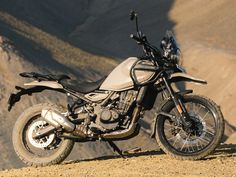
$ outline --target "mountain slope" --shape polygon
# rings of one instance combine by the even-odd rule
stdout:
[[[232,0],[217,0],[213,1],[209,0],[203,1],[197,1],[195,0],[191,1],[177,0],[174,4],[172,9],[170,12],[170,17],[176,24],[174,28],[182,45],[194,46],[194,42],[195,43],[218,50],[219,49],[224,50],[224,52],[235,53],[236,43],[236,37],[234,33],[236,26],[235,20],[236,13],[235,9],[236,5],[236,1]]]
[[[236,104],[234,100],[236,99],[236,79],[235,75],[236,65],[236,55],[235,51],[236,47],[236,36],[233,30],[236,28],[236,24],[234,20],[236,13],[235,9],[236,1],[230,0],[223,1],[219,0],[213,1],[209,0],[203,1],[190,1],[176,0],[169,14],[170,18],[176,23],[174,29],[183,52],[184,65],[189,73],[194,76],[199,77],[208,81],[208,85],[203,87],[199,86],[190,86],[194,88],[196,93],[205,95],[211,98],[220,105],[226,119],[228,121],[236,127],[236,122],[235,118],[236,110]],[[234,143],[236,143],[235,139]]]

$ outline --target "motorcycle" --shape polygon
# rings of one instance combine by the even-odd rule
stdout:
[[[20,100],[22,95],[30,95],[47,90],[57,91],[67,95],[67,108],[47,103],[35,105],[25,110],[17,120],[14,127],[12,136],[14,149],[21,160],[25,163],[32,166],[43,166],[57,164],[63,161],[70,153],[75,142],[102,141],[108,142],[119,154],[123,156],[123,152],[115,145],[114,141],[121,140],[126,140],[135,136],[139,133],[140,127],[139,120],[142,116],[144,112],[150,111],[154,106],[157,95],[161,93],[163,100],[161,106],[154,109],[156,110],[152,125],[151,138],[155,138],[161,149],[166,153],[175,158],[183,160],[196,160],[201,159],[213,152],[221,140],[224,130],[224,119],[219,107],[213,101],[208,98],[196,95],[192,95],[193,90],[178,90],[174,89],[172,84],[180,82],[192,82],[198,84],[208,84],[204,80],[195,78],[185,73],[180,64],[180,50],[173,33],[168,30],[161,43],[161,50],[149,43],[146,36],[139,30],[137,13],[132,11],[130,15],[131,21],[135,20],[137,35],[131,34],[131,38],[135,40],[138,44],[142,46],[144,55],[140,57],[131,57],[125,60],[114,69],[107,77],[95,82],[86,82],[80,83],[76,81],[71,82],[71,78],[66,75],[45,75],[33,72],[29,73],[21,73],[20,76],[33,79],[32,82],[23,84],[28,88],[16,87],[18,92],[11,95],[8,101],[9,105],[9,111]]]

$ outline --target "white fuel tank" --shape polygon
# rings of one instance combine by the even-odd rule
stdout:
[[[100,88],[100,90],[118,91],[122,91],[130,89],[134,87],[133,81],[132,80],[130,76],[130,71],[133,64],[139,59],[135,57],[130,57],[117,66],[108,76],[103,83]],[[151,77],[155,74],[154,72],[146,71],[136,71],[135,73],[138,81],[141,83],[145,82],[151,79]]]

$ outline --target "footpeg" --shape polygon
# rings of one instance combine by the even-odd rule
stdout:
[[[141,148],[137,147],[135,148],[134,148],[127,150],[122,153],[126,154],[132,154],[136,153],[141,152]]]

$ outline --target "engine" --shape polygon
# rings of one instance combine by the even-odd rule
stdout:
[[[137,91],[129,90],[131,91],[121,92],[120,96],[119,105],[118,111],[119,109],[120,114],[125,115],[127,113],[130,108],[132,104],[135,100],[137,95]]]
[[[120,116],[118,112],[117,111],[117,110],[109,108],[100,108],[100,109],[97,113],[96,117],[96,121],[95,121],[97,125],[101,126],[103,129],[107,130],[111,130],[116,128],[119,124],[120,120]]]
[[[95,106],[94,111],[94,112],[96,115],[96,124],[100,125],[102,127],[107,130],[112,130],[116,128],[123,123],[124,123],[128,116],[126,115],[130,108],[132,104],[135,100],[137,93],[136,91],[125,91],[111,97],[110,103],[104,108],[99,105]]]
[[[111,96],[106,105],[107,106],[102,106],[99,104],[92,104],[86,105],[82,107],[79,107],[74,115],[74,122],[76,122],[85,126],[85,127],[89,126],[91,130],[95,130],[92,132],[101,131],[103,132],[115,130],[119,127],[123,126],[123,127],[127,126],[130,119],[130,115],[126,113],[128,113],[137,96],[137,91],[133,91],[132,90],[128,91],[117,93],[112,96]]]
[[[118,114],[117,110],[113,109],[103,109],[101,113],[100,114],[100,118],[102,122],[107,123],[112,122],[116,122],[116,121],[119,117],[119,112]]]

